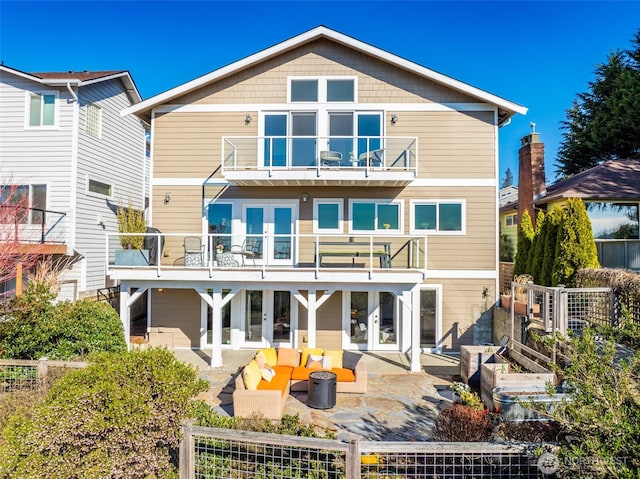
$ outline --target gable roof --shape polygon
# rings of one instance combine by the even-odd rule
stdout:
[[[146,115],[155,107],[227,76],[303,45],[319,39],[327,39],[350,48],[364,53],[396,67],[410,71],[418,75],[455,90],[462,92],[479,100],[496,105],[499,110],[499,124],[503,124],[512,116],[517,113],[526,114],[527,108],[427,68],[368,44],[323,26],[319,26],[315,28],[254,54],[166,91],[122,111],[121,115],[134,114],[141,116]]]
[[[74,72],[70,71],[64,72],[24,72],[4,65],[0,65],[0,70],[14,75],[19,76],[44,85],[59,87],[69,85],[80,87],[100,82],[107,81],[119,78],[124,85],[125,89],[133,104],[141,102],[142,98],[129,72],[125,70],[93,71]]]
[[[535,202],[535,204],[545,204],[554,200],[569,198],[596,199],[640,199],[640,159],[620,159],[607,161],[590,169],[560,181],[547,188],[546,195]]]

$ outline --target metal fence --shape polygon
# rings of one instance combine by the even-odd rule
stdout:
[[[36,390],[44,385],[52,369],[83,368],[87,366],[87,362],[57,361],[50,361],[46,359],[36,360],[0,360],[0,393],[6,393],[27,390]]]
[[[383,442],[359,441],[348,443],[336,440],[319,439],[183,425],[183,439],[180,450],[180,479],[227,479],[279,478],[312,479],[398,478],[410,479],[442,477],[447,478],[543,478],[538,467],[538,459],[532,452],[534,444],[518,444],[510,445],[489,443]]]

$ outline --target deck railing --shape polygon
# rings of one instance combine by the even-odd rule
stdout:
[[[348,171],[372,170],[395,171],[411,171],[417,174],[417,165],[418,145],[416,137],[393,137],[389,136],[371,137],[343,136],[322,137],[316,136],[238,136],[222,138],[222,172],[242,170],[267,170],[271,171],[302,170],[316,170],[319,175],[322,170],[337,169]]]
[[[395,234],[355,235],[281,234],[259,234],[255,235],[167,233],[138,234],[108,233],[106,237],[106,264],[110,267],[144,268],[153,267],[158,270],[158,276],[163,270],[180,268],[218,270],[222,269],[249,268],[266,270],[292,268],[318,271],[325,268],[355,268],[366,271],[413,270],[425,270],[427,262],[427,237]],[[144,236],[145,249],[126,251],[121,248],[121,238],[127,236]],[[121,260],[126,254],[127,260]]]
[[[62,212],[37,208],[30,208],[18,207],[10,205],[0,205],[3,210],[1,217],[6,219],[11,218],[11,224],[4,227],[0,230],[0,242],[24,243],[39,244],[64,244],[66,239],[66,213]]]

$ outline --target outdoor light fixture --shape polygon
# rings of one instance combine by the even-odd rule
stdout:
[[[245,118],[245,124],[247,125],[251,123],[252,119],[252,115],[248,113]]]
[[[303,193],[302,198],[303,203],[309,202],[308,201],[308,193],[304,192],[306,193]]]
[[[165,193],[164,198],[164,204],[166,205],[170,202],[171,198],[171,194],[169,193]]]
[[[393,114],[391,118],[391,122],[392,124],[396,124],[398,121],[398,116],[395,114]]]

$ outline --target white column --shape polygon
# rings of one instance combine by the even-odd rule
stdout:
[[[316,347],[316,330],[317,326],[316,321],[316,290],[309,290],[308,293],[307,304],[308,302],[308,326],[307,324],[308,347],[312,348]]]
[[[420,290],[419,286],[415,286],[411,292],[412,301],[411,302],[411,359],[410,372],[420,372],[422,368],[421,367],[420,328]]]
[[[120,317],[123,327],[124,334],[126,343],[129,350],[130,348],[130,309],[128,304],[129,300],[129,286],[127,282],[121,282],[120,287]]]
[[[213,298],[212,313],[212,350],[210,367],[222,367],[223,365],[221,348],[222,342],[222,328],[221,324],[222,320],[221,315],[222,291],[219,287],[213,289],[212,300]]]

